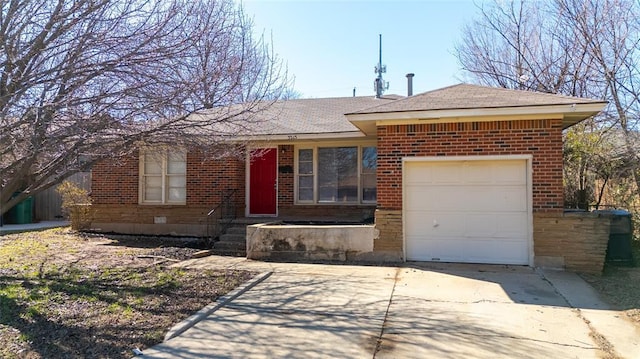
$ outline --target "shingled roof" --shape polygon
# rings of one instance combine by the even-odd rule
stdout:
[[[455,85],[423,93],[397,101],[353,112],[351,113],[358,114],[439,110],[466,109],[543,106],[581,104],[596,103],[604,103],[604,101],[555,94],[499,88],[467,84]]]
[[[354,97],[295,99],[277,101],[264,110],[243,112],[241,105],[212,109],[190,116],[193,121],[199,117],[220,116],[236,117],[237,123],[227,123],[223,121],[217,125],[221,134],[238,138],[260,138],[270,140],[291,139],[294,135],[296,139],[345,138],[375,135],[377,126],[382,123],[391,124],[410,121],[452,121],[509,119],[514,117],[541,118],[561,118],[565,128],[601,111],[606,103],[605,101],[537,92],[505,89],[466,84],[459,84],[407,97],[392,95],[376,98],[372,96],[366,97]],[[242,117],[246,117],[247,121],[241,121]],[[234,110],[239,116],[233,115]]]
[[[363,136],[362,132],[345,118],[345,113],[352,112],[392,102],[403,97],[395,95],[389,95],[378,99],[373,96],[363,97],[319,98],[305,99],[293,99],[277,101],[267,108],[258,112],[251,114],[251,120],[243,124],[242,128],[231,126],[225,129],[223,124],[218,124],[222,133],[233,133],[237,136],[261,137],[272,139],[296,135],[298,139],[305,138],[336,137],[356,137]],[[207,112],[203,112],[191,117],[195,119],[200,116],[218,115],[222,109],[212,109]]]
[[[389,96],[381,98],[365,97],[322,98],[308,99],[295,99],[277,102],[259,116],[268,120],[257,128],[255,134],[271,135],[278,134],[316,134],[348,132],[359,132],[358,128],[351,124],[343,114],[392,102],[400,96]]]
[[[363,132],[367,134],[375,133],[376,127],[382,123],[388,124],[409,123],[413,121],[441,122],[474,121],[520,118],[553,118],[562,119],[563,128],[567,128],[574,124],[599,113],[607,103],[606,101],[582,98],[553,94],[482,86],[466,84],[458,84],[369,108],[347,113],[346,117]]]

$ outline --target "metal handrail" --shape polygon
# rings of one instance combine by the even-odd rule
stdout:
[[[221,235],[224,230],[226,230],[236,217],[234,203],[232,200],[237,192],[237,189],[232,189],[225,195],[223,195],[221,200],[216,207],[210,210],[207,214],[207,228],[206,232],[207,238],[207,246],[211,247],[216,240]],[[220,220],[225,218],[223,211],[226,208],[230,215],[226,217],[229,220],[225,223],[224,221],[218,221],[218,225],[215,226],[215,231],[211,234],[211,227],[218,214],[220,214]]]

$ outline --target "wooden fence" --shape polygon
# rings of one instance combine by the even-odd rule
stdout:
[[[41,221],[48,221],[65,219],[61,206],[63,200],[56,190],[57,185],[50,188],[34,196],[33,208],[34,212],[33,215],[34,222]],[[73,182],[79,187],[84,189],[90,192],[91,186],[91,172],[81,172],[73,175],[66,180]]]

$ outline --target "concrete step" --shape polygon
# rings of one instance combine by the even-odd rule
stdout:
[[[244,242],[236,242],[222,241],[218,241],[220,242],[216,242],[213,246],[213,249],[234,250],[241,250],[246,251],[246,243]]]
[[[246,235],[246,226],[235,226],[227,228],[226,233],[229,234],[237,234]]]
[[[221,249],[217,249],[215,248],[211,250],[211,254],[222,256],[242,257],[246,257],[246,250],[241,250]]]
[[[240,242],[245,243],[246,241],[246,234],[231,234],[227,233],[220,236],[220,241],[233,242]]]
[[[262,217],[253,218],[249,217],[251,218],[236,218],[231,220],[231,221],[222,220],[219,222],[223,222],[235,224],[249,225],[261,223],[267,223],[276,221],[278,219],[272,218],[260,218]]]

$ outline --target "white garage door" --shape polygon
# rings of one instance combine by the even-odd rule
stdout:
[[[506,264],[529,264],[529,206],[527,186],[527,160],[510,160],[473,160],[404,162],[404,206],[406,260]]]

